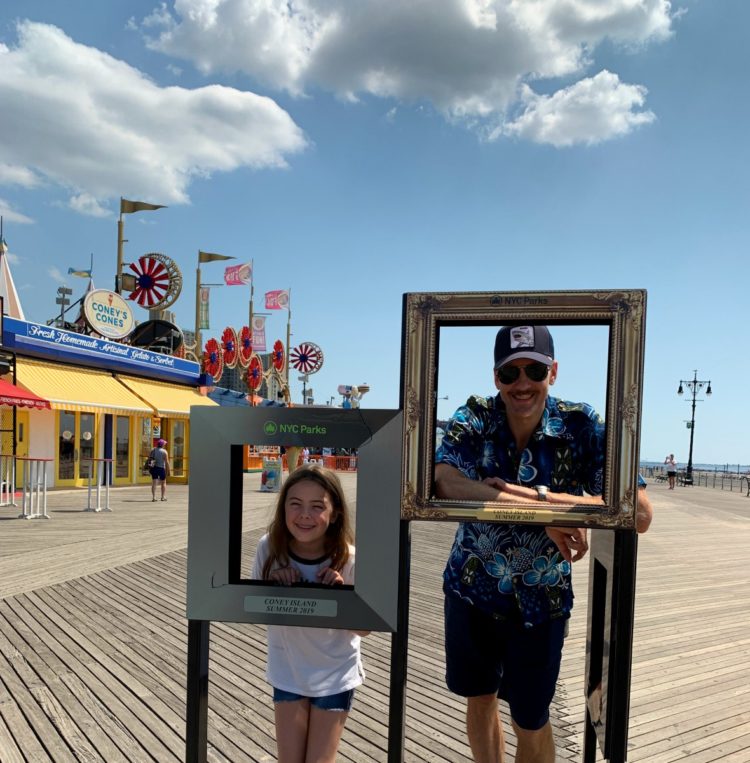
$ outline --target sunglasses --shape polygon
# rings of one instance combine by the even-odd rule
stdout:
[[[522,368],[528,379],[534,382],[541,382],[547,377],[550,367],[543,363],[539,362],[533,362],[525,366],[518,366],[506,365],[497,369],[497,375],[499,380],[502,384],[509,385],[515,383],[520,377]]]

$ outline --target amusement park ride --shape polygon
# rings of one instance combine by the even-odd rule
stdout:
[[[195,342],[188,343],[179,328],[163,319],[163,312],[173,305],[181,294],[183,283],[181,271],[173,259],[164,254],[153,252],[145,254],[136,261],[127,265],[130,273],[124,272],[123,251],[123,214],[163,208],[159,205],[121,199],[120,218],[118,225],[118,252],[116,286],[118,293],[129,292],[128,298],[149,311],[160,311],[161,317],[136,327],[136,343],[183,357],[200,363],[202,372],[210,376],[217,385],[225,368],[244,368],[243,380],[249,392],[248,400],[253,406],[258,399],[257,394],[265,381],[268,388],[276,390],[286,403],[290,403],[289,365],[302,373],[305,386],[310,375],[320,370],[323,364],[324,356],[320,347],[312,342],[304,342],[288,352],[290,329],[288,324],[286,345],[279,339],[275,341],[264,366],[262,357],[254,351],[252,339],[253,309],[251,280],[250,313],[248,324],[238,329],[226,327],[219,338],[210,338],[202,346],[199,315],[200,295],[200,264],[208,261],[235,259],[224,255],[200,252],[196,284],[196,319]],[[354,386],[344,398],[353,400],[351,407],[357,407],[361,394]],[[303,400],[307,400],[306,389],[303,389]]]

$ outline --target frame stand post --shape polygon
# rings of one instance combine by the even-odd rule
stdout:
[[[397,620],[397,629],[391,638],[391,655],[388,736],[388,763],[399,763],[403,760],[405,736],[405,708],[407,677],[410,576],[411,528],[409,520],[400,520],[399,539],[398,609]]]
[[[200,620],[188,620],[187,685],[186,716],[186,763],[206,763],[207,757],[208,674],[209,670],[209,641],[210,621]]]

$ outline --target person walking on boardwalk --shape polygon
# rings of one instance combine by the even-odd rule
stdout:
[[[157,484],[161,489],[161,501],[166,501],[166,479],[170,472],[170,464],[168,452],[166,451],[167,441],[163,439],[159,439],[155,447],[151,452],[149,456],[151,463],[149,470],[152,478],[152,502],[157,501],[156,496]]]
[[[359,638],[367,632],[335,629],[268,625],[268,655],[266,676],[273,689],[278,763],[335,763],[338,746],[353,701],[354,691],[364,680]],[[309,463],[294,470],[283,484],[271,525],[259,542],[253,568],[252,579],[273,581],[286,587],[301,582],[334,585],[354,583],[355,553],[351,523],[341,483],[334,471]]]
[[[518,743],[516,762],[551,763],[556,759],[549,711],[560,666],[563,642],[572,605],[571,564],[585,556],[588,546],[586,529],[578,528],[467,522],[459,524],[444,574],[446,677],[449,690],[467,698],[467,736],[476,763],[500,763],[504,760],[503,737],[498,711],[498,696],[507,700]],[[559,373],[552,338],[546,326],[502,327],[495,338],[494,362],[495,397],[472,397],[452,416],[436,456],[435,483],[437,496],[459,500],[601,504],[604,461],[604,423],[589,404],[563,401],[548,395]],[[638,492],[637,529],[643,532],[651,521],[651,506],[642,489]]]
[[[670,491],[675,488],[677,472],[677,464],[674,457],[674,454],[670,454],[664,461],[666,469],[669,487]]]

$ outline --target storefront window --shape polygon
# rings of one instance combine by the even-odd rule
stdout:
[[[129,474],[129,434],[130,418],[126,416],[116,416],[115,452],[115,478],[127,478]]]
[[[148,471],[144,467],[147,459],[153,447],[152,440],[152,428],[151,417],[140,419],[139,434],[139,451],[140,455],[139,459],[139,463],[142,475],[147,475]]]
[[[91,413],[80,413],[80,439],[79,443],[80,459],[79,476],[84,479],[88,479],[89,475],[94,467],[91,460],[96,456],[95,447],[94,429],[95,421],[95,414]]]
[[[66,411],[60,411],[59,416],[58,439],[58,479],[63,480],[70,480],[75,479],[75,440],[76,418],[74,412]]]
[[[172,468],[172,472],[175,477],[185,477],[186,460],[185,439],[186,421],[177,419],[172,422],[171,433],[172,431],[172,438],[170,457]]]

